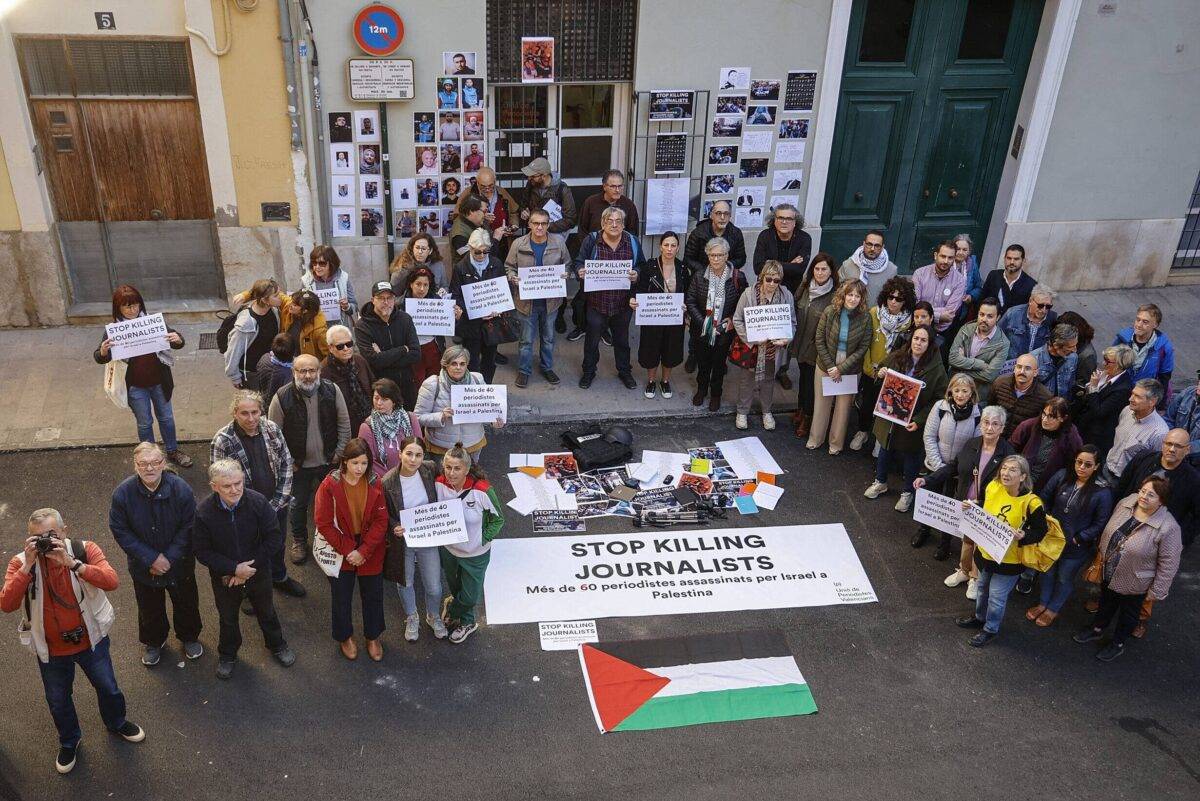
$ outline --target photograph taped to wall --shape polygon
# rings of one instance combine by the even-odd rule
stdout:
[[[789,71],[784,96],[784,111],[811,111],[813,107],[817,73],[813,71]]]
[[[443,144],[441,147],[441,173],[455,173],[461,171],[462,161],[462,150],[461,145],[455,144]]]
[[[714,199],[702,201],[698,215],[698,220],[703,220],[711,217],[712,209],[715,203],[723,201],[730,202],[728,198],[714,198]]]
[[[463,127],[462,132],[464,141],[482,141],[484,138],[484,111],[475,110],[464,112],[463,117]]]
[[[355,110],[354,115],[354,129],[355,141],[362,143],[380,142],[379,119],[379,113],[375,110]]]
[[[767,125],[775,125],[777,106],[771,105],[753,105],[748,108],[746,118],[746,124],[750,126]]]
[[[460,92],[461,108],[466,109],[482,109],[486,101],[486,81],[481,78],[465,78],[461,80]]]
[[[438,136],[441,141],[461,141],[461,115],[457,112],[450,112],[444,111],[439,113],[439,119]]]
[[[382,209],[376,208],[361,208],[360,215],[361,235],[365,237],[387,235],[384,226],[384,221]]]
[[[736,206],[743,207],[761,207],[765,204],[766,187],[763,185],[743,185],[738,188],[737,195]]]
[[[334,143],[348,143],[354,141],[353,115],[348,111],[328,113],[329,129],[329,142]]]
[[[722,173],[709,175],[705,177],[704,190],[704,194],[727,194],[733,191],[736,177],[733,173]]]
[[[690,90],[654,90],[650,92],[649,107],[649,119],[653,121],[674,120],[691,120],[693,116],[695,93]]]
[[[418,211],[411,209],[395,210],[393,233],[397,238],[410,238],[417,233],[418,223],[417,217]]]
[[[743,123],[743,119],[741,115],[718,115],[714,117],[712,125],[712,136],[715,138],[733,138],[740,137],[742,133]]]
[[[799,119],[781,119],[779,122],[779,139],[806,139],[808,135],[810,120],[807,118]]]
[[[738,153],[739,149],[737,145],[722,145],[718,146],[710,146],[708,152],[708,158],[707,163],[710,165],[729,165],[736,164],[738,160]]]
[[[719,76],[718,87],[719,91],[734,90],[748,91],[749,90],[751,70],[749,67],[722,67]]]
[[[781,81],[777,80],[769,80],[759,79],[751,82],[749,90],[749,94],[751,102],[777,101],[779,98]]]
[[[521,42],[521,83],[552,83],[554,79],[554,37],[522,37]]]
[[[359,181],[359,204],[362,206],[383,206],[382,177],[378,176],[360,176]]]
[[[356,171],[356,164],[354,160],[354,146],[350,144],[330,144],[330,170],[332,174],[354,175]]]
[[[434,207],[439,205],[440,192],[438,182],[433,178],[414,179],[417,183],[417,206],[422,208],[427,207]]]
[[[359,157],[358,170],[359,174],[369,174],[376,175],[381,173],[380,145],[376,144],[367,144],[365,145],[358,145],[358,153]]]
[[[391,198],[393,207],[401,209],[413,209],[417,207],[417,182],[415,178],[396,178],[391,180]]]
[[[658,133],[655,140],[654,163],[654,173],[658,174],[671,173],[680,173],[685,170],[688,142],[688,133]]]
[[[458,203],[462,192],[462,180],[457,176],[446,176],[442,179],[441,186],[441,205],[453,206]]]
[[[453,207],[443,207],[441,211],[441,224],[442,222],[441,235],[444,237],[448,237],[453,223],[452,216],[454,209]]]
[[[435,84],[438,110],[453,110],[458,109],[460,104],[459,89],[459,79],[454,77],[441,77],[436,79]]]
[[[744,95],[718,95],[716,103],[716,114],[720,115],[729,114],[735,114],[740,116],[744,116],[747,106],[747,97]]]
[[[422,176],[428,176],[437,175],[440,171],[439,166],[438,151],[435,146],[421,146],[414,149],[414,168],[417,175]]]
[[[430,112],[420,112],[414,114],[413,124],[414,132],[414,143],[430,143],[434,142],[435,138],[436,125],[434,113]]]
[[[335,237],[351,237],[356,236],[354,222],[355,208],[352,206],[331,206],[332,235]]]
[[[332,205],[342,205],[354,202],[356,194],[355,181],[353,176],[335,175],[331,175],[331,188],[330,201]]]
[[[442,225],[444,216],[440,208],[422,210],[419,215],[419,229],[421,233],[427,234],[436,238],[441,236]]]
[[[769,159],[765,158],[749,158],[740,160],[739,174],[739,178],[746,179],[765,178],[769,168]]]
[[[797,190],[801,188],[803,173],[803,169],[785,170],[777,170],[773,172],[771,185],[772,191],[776,192]]]
[[[464,173],[473,174],[478,172],[485,162],[483,151],[480,143],[473,142],[468,145],[464,146],[464,151],[462,168]]]
[[[466,75],[476,75],[477,53],[474,51],[442,51],[442,74],[453,76]]]

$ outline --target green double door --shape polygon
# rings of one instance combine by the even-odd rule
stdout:
[[[931,261],[931,250],[938,242],[964,232],[971,234],[977,254],[983,248],[1004,163],[1013,144],[1013,125],[1042,11],[1042,0],[855,0],[850,24],[823,215],[820,247],[840,260],[854,251],[869,228],[883,229],[890,257],[905,273]]]

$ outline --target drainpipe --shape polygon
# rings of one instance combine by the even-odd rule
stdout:
[[[306,144],[310,171],[310,194],[313,212],[313,236],[317,241],[328,242],[325,233],[329,218],[329,174],[327,141],[324,132],[323,106],[319,73],[319,52],[305,0],[291,0],[295,8],[294,17],[302,48],[307,43],[307,73],[301,75],[302,101],[304,105],[303,119],[307,128]]]
[[[292,30],[292,18],[288,0],[277,0],[280,23],[280,35],[285,76],[290,133],[291,158],[293,174],[293,189],[297,201],[296,218],[298,228],[295,259],[299,272],[303,272],[306,262],[305,256],[314,245],[312,207],[309,191],[307,161],[301,129],[295,64],[294,41]]]

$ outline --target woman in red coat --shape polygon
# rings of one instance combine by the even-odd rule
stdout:
[[[338,467],[324,479],[317,490],[314,517],[317,531],[342,558],[339,573],[328,577],[331,589],[333,638],[339,642],[342,654],[349,660],[357,659],[358,650],[353,638],[352,597],[356,580],[359,588],[367,651],[372,660],[380,662],[384,653],[379,639],[385,628],[383,601],[383,568],[388,512],[380,481],[370,470],[371,456],[369,448],[361,438],[348,441],[340,457]]]

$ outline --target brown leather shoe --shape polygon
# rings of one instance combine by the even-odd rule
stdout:
[[[698,407],[703,405],[706,396],[706,392],[697,391],[692,398],[692,405]]]
[[[1042,613],[1046,611],[1046,607],[1040,604],[1038,604],[1028,609],[1025,616],[1028,621],[1035,621]]]
[[[1054,622],[1058,615],[1059,614],[1048,609],[1047,609],[1041,613],[1034,622],[1038,627],[1049,627]]]
[[[383,649],[380,641],[367,639],[366,644],[367,652],[372,661],[380,662],[383,658]]]
[[[810,421],[807,415],[803,411],[796,411],[793,416],[795,438],[807,439],[810,429]]]
[[[1099,609],[1099,599],[1093,599],[1085,602],[1084,606],[1086,611],[1093,613],[1097,612]]]
[[[349,660],[353,660],[357,659],[358,653],[357,647],[352,637],[338,643],[339,647],[344,657]]]
[[[1147,623],[1144,621],[1140,621],[1131,633],[1131,636],[1137,639],[1143,639],[1147,632]]]
[[[721,402],[721,395],[714,395],[709,398],[708,410],[711,412],[717,412],[720,410]]]

